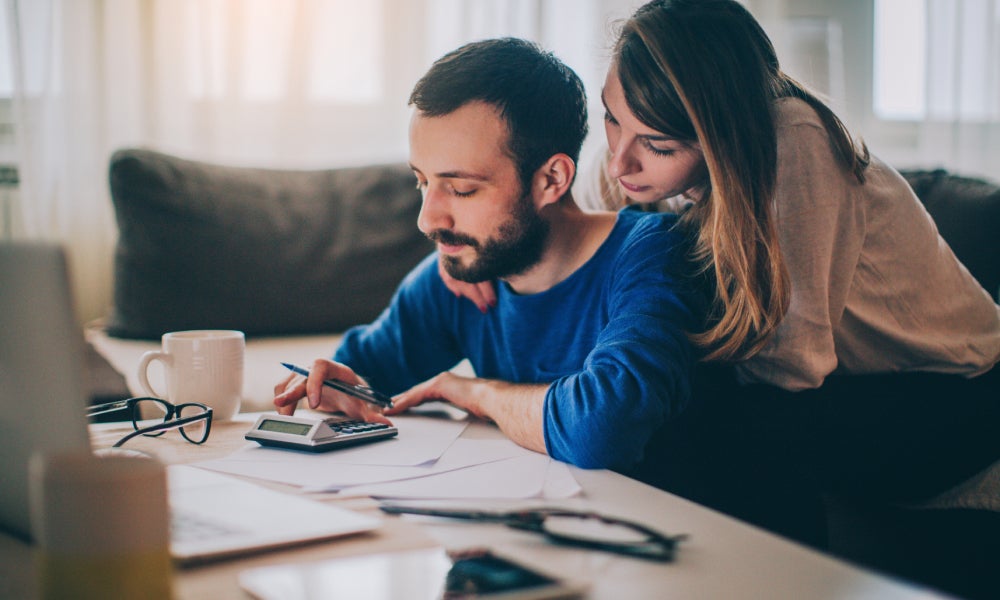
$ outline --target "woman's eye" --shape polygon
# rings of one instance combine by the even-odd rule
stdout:
[[[616,125],[618,124],[614,117],[609,113],[610,112],[605,111],[604,116],[604,120],[608,123],[612,125]]]
[[[657,156],[671,156],[675,154],[676,150],[667,148],[659,148],[651,144],[647,143],[646,148],[652,153]]]

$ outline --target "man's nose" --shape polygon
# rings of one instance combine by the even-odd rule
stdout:
[[[424,190],[421,208],[418,218],[418,228],[425,234],[442,229],[453,229],[454,221],[451,216],[449,205],[442,192],[429,186]]]

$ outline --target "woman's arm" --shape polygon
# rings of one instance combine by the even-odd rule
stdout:
[[[866,224],[864,206],[858,199],[861,192],[855,178],[838,163],[831,150],[828,135],[818,124],[798,122],[779,129],[778,146],[778,174],[775,203],[780,249],[788,270],[791,287],[790,309],[777,328],[774,337],[762,351],[736,367],[744,381],[765,382],[791,391],[818,387],[838,365],[834,334],[840,324],[863,244]]]

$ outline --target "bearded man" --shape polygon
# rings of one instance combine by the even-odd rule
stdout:
[[[317,359],[308,378],[294,376],[276,385],[274,403],[282,414],[292,414],[303,397],[313,409],[339,411],[370,421],[389,422],[389,417],[428,400],[444,400],[494,423],[515,443],[580,467],[614,469],[637,477],[656,466],[659,435],[689,401],[695,349],[687,336],[703,323],[702,300],[690,275],[687,240],[673,215],[649,214],[630,209],[617,212],[584,212],[570,193],[587,127],[586,97],[579,77],[550,53],[527,41],[506,38],[470,43],[438,59],[411,92],[410,164],[423,197],[418,226],[438,248],[408,275],[376,322],[350,329],[331,359]],[[485,313],[447,289],[438,265],[454,280],[495,283],[497,305]],[[384,410],[321,384],[328,377],[363,384],[395,395],[395,408]],[[460,376],[449,369],[468,358],[477,376]]]

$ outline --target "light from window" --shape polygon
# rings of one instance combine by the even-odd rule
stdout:
[[[247,0],[237,3],[220,0],[202,0],[187,3],[186,26],[189,30],[190,89],[195,98],[235,98],[253,103],[295,100],[370,103],[380,99],[383,92],[383,10],[381,1],[331,0],[314,0],[310,2],[275,2],[271,0]]]
[[[1000,122],[1000,0],[875,0],[874,110],[877,117],[892,120],[922,120],[991,123]]]
[[[925,24],[926,7],[924,0],[875,0],[874,96],[874,111],[878,117],[889,120],[921,120],[926,112],[925,77],[926,73],[925,52],[926,29]]]
[[[10,53],[12,49],[12,40],[8,26],[6,6],[0,6],[0,39],[3,43],[0,49],[0,98],[7,97],[11,97],[13,93],[13,86],[12,63]]]

